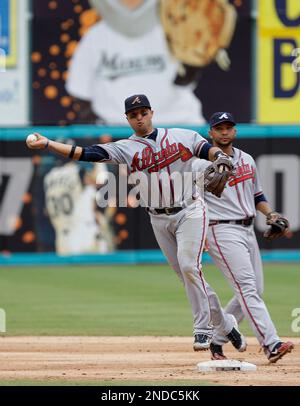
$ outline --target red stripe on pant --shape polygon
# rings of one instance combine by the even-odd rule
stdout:
[[[238,288],[239,291],[244,304],[247,311],[257,330],[262,337],[264,339],[265,339],[265,335],[262,333],[255,320],[250,310],[247,305],[246,301],[242,292],[242,290],[239,284],[236,280],[224,256],[217,241],[214,229],[214,226],[212,226],[212,231],[215,243],[220,254],[228,270],[229,271],[234,282]]]

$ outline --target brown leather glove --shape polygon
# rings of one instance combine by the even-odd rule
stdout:
[[[269,213],[266,218],[266,224],[270,226],[264,233],[262,236],[268,240],[273,240],[286,235],[289,229],[289,223],[287,219],[282,216],[278,213],[274,211],[274,212]]]
[[[204,173],[204,187],[206,191],[210,192],[216,196],[220,198],[223,191],[225,187],[227,181],[233,172],[233,166],[231,161],[229,157],[225,154],[220,154],[216,160],[209,166],[206,169]]]

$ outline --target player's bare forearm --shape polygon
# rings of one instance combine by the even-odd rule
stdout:
[[[269,203],[265,201],[263,201],[259,202],[256,206],[256,210],[260,211],[260,212],[266,216],[268,214],[273,211],[273,210],[269,204]]]
[[[47,149],[58,154],[63,156],[67,158],[69,157],[73,147],[72,145],[65,144],[58,142],[50,140],[49,141],[48,147]],[[75,148],[73,157],[70,159],[77,160],[80,158],[82,151],[82,147],[78,146],[75,147]]]
[[[219,147],[212,147],[209,149],[208,156],[209,160],[211,161],[215,161],[217,157],[216,154],[218,152],[224,153],[223,152]]]
[[[31,149],[46,149],[52,152],[54,152],[66,158],[70,157],[71,152],[73,147],[72,145],[62,143],[51,140],[44,136],[38,133],[34,133],[35,137],[37,138],[35,142],[28,143],[30,142],[26,141],[26,143],[27,147]],[[78,146],[76,146],[73,156],[71,159],[75,160],[79,159],[82,153],[82,147]]]

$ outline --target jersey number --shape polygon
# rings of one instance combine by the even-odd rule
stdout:
[[[65,193],[58,197],[52,196],[51,196],[47,198],[47,207],[49,214],[51,218],[55,218],[61,215],[65,215],[67,216],[72,214],[74,205],[72,199],[70,195],[66,193]]]

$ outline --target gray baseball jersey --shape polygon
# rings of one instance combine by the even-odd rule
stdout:
[[[175,172],[181,174],[192,173],[192,164],[201,154],[201,150],[209,145],[205,139],[196,132],[183,129],[167,129],[159,128],[155,138],[143,138],[133,135],[128,139],[101,145],[109,154],[108,162],[120,164],[125,163],[131,174],[143,173],[145,177],[141,186],[143,196],[145,197],[151,188],[150,178],[165,174],[170,191],[171,201],[167,203],[164,194],[164,183],[159,188],[162,200],[160,205],[156,206],[146,201],[146,206],[150,207],[151,223],[157,240],[168,261],[184,284],[187,295],[191,305],[194,318],[194,334],[205,334],[212,337],[213,331],[213,325],[224,334],[228,334],[232,329],[234,320],[222,311],[217,296],[204,279],[201,266],[202,252],[208,225],[206,206],[200,196],[193,197],[192,191],[182,188],[180,193],[175,193],[171,180],[172,176]],[[173,208],[179,206],[178,211],[166,213],[155,211],[159,208]]]
[[[235,175],[230,177],[220,199],[205,191],[205,201],[207,202],[210,216],[210,223],[207,235],[208,249],[213,260],[234,289],[235,296],[225,308],[226,312],[233,314],[240,323],[244,314],[261,345],[271,348],[280,340],[261,295],[263,291],[263,272],[259,249],[254,231],[253,221],[249,220],[243,224],[234,223],[246,219],[252,219],[256,216],[255,199],[263,194],[254,160],[250,155],[234,147],[232,160],[235,170]],[[224,344],[227,340],[218,333],[214,340],[218,344]],[[198,166],[196,161],[193,170],[203,170],[205,165]]]
[[[194,160],[199,160],[197,157],[201,154],[201,150],[207,142],[201,135],[194,131],[183,129],[168,129],[158,128],[156,139],[148,139],[133,135],[128,139],[101,145],[108,153],[110,157],[108,162],[127,165],[131,180],[134,184],[138,178],[140,181],[140,189],[142,202],[143,206],[156,208],[161,207],[170,207],[187,205],[193,200],[195,191],[192,187],[192,164]],[[150,201],[149,196],[150,188],[152,194]]]

